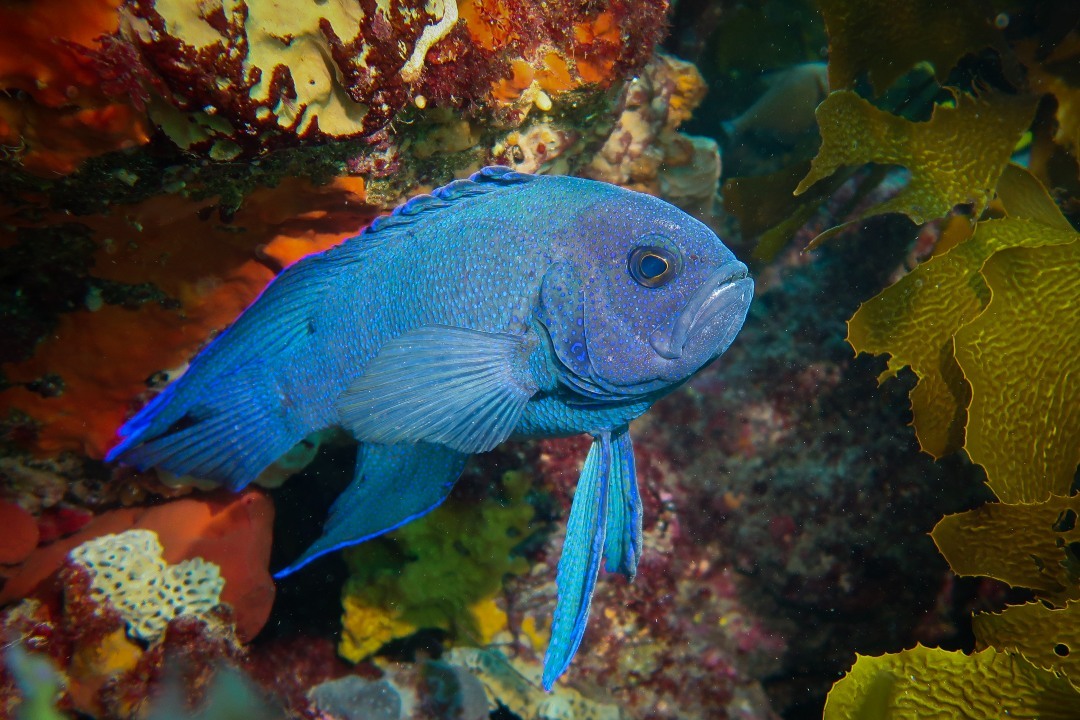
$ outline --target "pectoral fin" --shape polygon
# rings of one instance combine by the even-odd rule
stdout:
[[[511,435],[527,403],[538,387],[529,370],[528,359],[534,346],[524,337],[443,326],[429,326],[412,330],[388,342],[337,402],[341,422],[361,441],[388,444],[415,442],[439,443],[466,454],[489,451]]]
[[[302,556],[289,566],[275,574],[276,579],[287,576],[324,554],[368,540],[397,528],[429,512],[443,502],[464,468],[468,456],[441,445],[419,443],[403,445],[367,445],[362,447],[354,480],[333,504],[322,535]]]

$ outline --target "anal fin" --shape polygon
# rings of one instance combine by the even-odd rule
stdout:
[[[619,572],[631,579],[635,576],[642,549],[642,505],[638,489],[634,456],[630,434],[627,427],[613,433],[612,442],[613,455],[609,477],[604,550],[605,568],[608,572]]]
[[[418,443],[397,445],[366,445],[361,448],[354,480],[332,506],[321,537],[292,564],[275,574],[276,579],[293,573],[324,554],[363,542],[395,529],[433,510],[444,501],[464,468],[468,456],[441,445]]]

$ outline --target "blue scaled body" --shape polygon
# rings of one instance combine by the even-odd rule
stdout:
[[[308,434],[337,425],[347,430],[361,443],[353,482],[333,505],[321,538],[280,576],[293,572],[323,554],[375,537],[428,512],[443,502],[471,454],[487,451],[509,438],[591,434],[594,439],[576,488],[557,576],[558,598],[542,682],[548,690],[569,664],[583,636],[599,566],[633,577],[641,550],[641,511],[628,423],[727,349],[742,325],[754,290],[746,269],[705,225],[658,199],[603,183],[567,177],[532,176],[488,167],[470,178],[414,199],[340,246],[302,260],[282,273],[229,329],[197,356],[187,371],[124,426],[109,459],[209,479],[238,491]]]

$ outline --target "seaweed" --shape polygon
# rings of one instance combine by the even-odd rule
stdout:
[[[1075,235],[1036,180],[1016,165],[1005,172],[1005,184],[999,187],[999,197],[1012,212],[1007,218],[987,220],[978,224],[972,236],[949,250],[934,255],[890,287],[862,305],[849,322],[848,341],[856,351],[889,355],[889,367],[881,379],[894,376],[902,367],[910,367],[920,379],[911,396],[915,428],[922,448],[937,458],[963,447],[967,408],[971,400],[971,386],[955,356],[955,335],[987,306],[991,292],[981,272],[992,255],[1003,249],[1068,243]],[[1024,353],[1006,356],[1017,364],[1009,369],[1017,378],[1035,379],[1026,376],[1024,364],[1033,358]],[[1035,323],[1052,329],[1057,321],[1053,305],[1035,304],[1046,313]],[[997,481],[991,473],[991,486]],[[1052,331],[1046,340],[1058,334]]]
[[[936,458],[961,450],[985,471],[987,485],[999,501],[941,519],[931,536],[957,575],[991,577],[1016,589],[1009,597],[1037,600],[972,618],[976,652],[966,653],[918,646],[895,654],[860,658],[829,695],[824,717],[908,718],[950,715],[960,707],[967,716],[1074,717],[1080,694],[1075,616],[1080,595],[1080,545],[1076,525],[1080,504],[1074,485],[1080,453],[1080,238],[1067,214],[1075,208],[1077,135],[1075,58],[1080,46],[1073,31],[1054,38],[1035,36],[1019,11],[1016,30],[1004,34],[1010,15],[992,17],[976,3],[890,5],[821,0],[831,46],[829,73],[833,91],[816,110],[822,145],[794,194],[813,191],[815,199],[793,206],[793,218],[806,217],[826,198],[855,176],[848,169],[865,163],[906,168],[909,177],[900,191],[814,238],[811,248],[876,214],[901,213],[918,225],[936,220],[937,247],[895,283],[861,305],[848,324],[848,342],[856,352],[888,356],[883,382],[909,367],[919,380],[910,393],[913,422],[921,448]],[[906,104],[893,92],[906,71],[920,61],[929,61],[936,82],[947,83],[927,119],[919,119],[918,87],[909,84]],[[995,61],[973,60],[987,46],[998,51]],[[775,229],[765,234],[769,251],[781,248]],[[869,175],[858,192],[883,181],[883,175]],[[1046,159],[1065,154],[1075,163],[1053,165]],[[1022,64],[1028,72],[1024,81],[1014,70]],[[794,218],[778,226],[790,233]]]
[[[920,62],[927,61],[932,65],[939,80],[943,81],[962,57],[989,47],[1002,48],[1003,40],[986,16],[984,5],[976,0],[956,0],[944,4],[933,0],[909,0],[899,3],[889,0],[818,0],[830,38],[829,82],[833,89],[852,87],[863,74],[867,76],[876,94],[880,95],[906,72]]]
[[[840,167],[874,163],[904,166],[912,174],[908,183],[895,197],[871,207],[857,218],[820,234],[810,245],[811,249],[848,226],[874,215],[899,212],[919,224],[947,215],[956,205],[971,204],[977,216],[989,202],[998,179],[1023,131],[1030,125],[1035,110],[1033,98],[993,93],[977,97],[954,91],[952,105],[936,105],[928,122],[912,122],[876,107],[850,90],[833,91],[816,110],[823,143],[807,174],[793,192],[798,196],[821,180],[835,173]]]
[[[1080,305],[1077,301],[1080,263],[1080,234],[1023,225],[1036,244],[1008,247],[990,256],[980,271],[992,297],[983,311],[954,335],[957,360],[972,389],[965,448],[971,459],[986,468],[991,488],[1004,502],[1030,502],[1044,499],[1050,493],[1063,494],[1069,492],[1080,456]]]
[[[836,684],[830,693],[824,711],[824,720],[918,720],[935,717],[1004,717],[1054,720],[1074,718],[1080,693],[1064,679],[1036,667],[1019,656],[990,649],[972,655],[917,646],[904,652],[876,657],[860,656],[847,676]]]
[[[1053,497],[1042,503],[1018,504],[990,503],[970,511],[946,516],[933,529],[931,536],[955,573],[964,576],[987,576],[1014,586],[1028,588],[1041,596],[1058,603],[1080,599],[1080,533],[1075,524],[1080,509],[1080,496]]]
[[[1073,602],[1060,609],[1049,608],[1038,601],[1008,608],[1000,613],[984,613],[974,618],[974,630],[981,646],[999,649],[1022,657],[1036,667],[1062,675],[1076,688],[1080,687],[1080,653],[1073,653],[1074,648],[1080,650],[1080,604]]]

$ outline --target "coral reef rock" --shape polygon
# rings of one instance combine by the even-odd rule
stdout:
[[[401,717],[402,700],[398,692],[389,681],[384,679],[373,681],[355,675],[351,675],[325,682],[313,688],[309,694],[320,712],[340,720],[397,720]]]
[[[139,53],[154,75],[150,106],[151,115],[180,146],[211,145],[211,156],[224,160],[246,151],[258,152],[273,144],[370,136],[388,126],[403,110],[418,111],[436,107],[483,108],[512,123],[523,119],[532,106],[544,112],[552,108],[552,96],[587,86],[603,89],[641,67],[658,39],[667,2],[633,3],[619,0],[585,4],[528,0],[495,3],[487,0],[378,3],[338,0],[297,5],[265,0],[223,0],[199,3],[188,0],[133,0],[122,8],[121,34]]]
[[[686,121],[705,96],[706,88],[703,78],[694,65],[658,52],[641,73],[628,84],[624,107],[604,145],[582,172],[585,176],[657,195],[698,216],[711,218],[721,172],[720,155],[716,141],[710,138],[690,136],[677,132],[677,128]]]
[[[627,717],[616,704],[591,700],[572,688],[565,686],[557,686],[552,693],[544,693],[539,684],[538,665],[514,664],[497,651],[472,648],[455,648],[448,653],[447,660],[470,670],[480,680],[488,694],[493,710],[504,707],[519,717],[541,720],[623,720]]]

